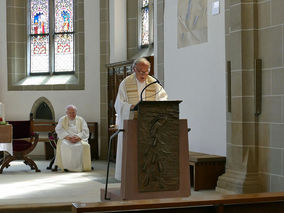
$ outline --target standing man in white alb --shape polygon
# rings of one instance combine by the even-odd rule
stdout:
[[[123,129],[123,121],[130,119],[130,111],[139,101],[141,93],[145,86],[157,80],[149,75],[151,63],[145,58],[138,58],[133,62],[132,68],[134,73],[126,77],[121,83],[119,87],[117,96],[115,104],[115,108],[117,115],[117,123],[119,129]],[[167,95],[165,91],[159,83],[155,83],[146,88],[142,96],[143,100],[150,101],[160,101],[167,100]],[[123,135],[121,132],[118,136],[118,140],[116,158],[115,179],[121,180],[122,151],[123,147]]]
[[[66,115],[60,118],[56,127],[55,130],[59,139],[57,144],[55,165],[59,167],[63,171],[91,171],[91,163],[90,146],[88,143],[89,134],[89,130],[86,121],[81,117],[77,115],[77,108],[73,105],[68,105],[66,108]]]

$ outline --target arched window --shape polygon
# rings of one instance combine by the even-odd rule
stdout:
[[[37,74],[44,74],[73,73],[75,65],[74,62],[74,26],[73,22],[74,18],[74,7],[73,0],[29,0],[29,25],[28,32],[29,30],[28,53],[28,71],[30,75]]]
[[[85,88],[85,44],[84,11],[84,0],[11,0],[6,1],[7,27],[7,47],[8,91],[19,90],[63,90],[76,89],[81,90]]]

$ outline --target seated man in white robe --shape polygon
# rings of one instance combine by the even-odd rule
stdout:
[[[133,119],[130,112],[139,101],[142,90],[142,99],[148,101],[162,101],[167,100],[167,94],[159,83],[154,83],[152,82],[158,81],[149,75],[151,63],[145,58],[139,58],[134,61],[132,68],[134,73],[126,77],[121,83],[119,87],[117,96],[115,104],[115,108],[117,115],[117,123],[119,129],[123,129],[123,120]],[[115,177],[117,180],[121,180],[122,152],[123,148],[123,135],[121,132],[118,136],[116,158]],[[153,83],[150,87],[149,85],[144,92],[143,89],[150,83]]]
[[[56,127],[55,130],[57,134],[58,138],[56,153],[55,165],[59,167],[63,171],[91,171],[91,164],[90,145],[88,144],[89,130],[86,121],[81,117],[77,115],[77,108],[73,105],[68,105],[66,108],[66,115],[60,118]]]

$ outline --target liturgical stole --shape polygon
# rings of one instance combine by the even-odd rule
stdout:
[[[127,93],[128,101],[129,104],[136,105],[139,101],[140,95],[138,95],[137,81],[136,78],[135,73],[133,73],[125,79],[126,93]],[[146,101],[155,101],[156,99],[156,84],[152,84],[151,86],[147,87],[145,91],[144,90],[145,94]],[[147,85],[157,80],[150,76],[147,76],[145,83]]]
[[[79,132],[83,131],[82,130],[82,122],[79,116],[76,116],[76,127]],[[62,123],[62,127],[65,129],[66,132],[69,128],[69,120],[68,116],[65,116],[65,117]]]

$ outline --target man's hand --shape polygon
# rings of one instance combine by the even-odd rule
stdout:
[[[81,138],[77,136],[72,136],[70,141],[73,143],[77,143],[77,142],[81,141]]]
[[[68,140],[73,143],[77,143],[77,142],[81,141],[81,138],[77,136],[66,136],[65,139]]]
[[[66,136],[64,139],[71,141],[72,137],[70,136]]]

